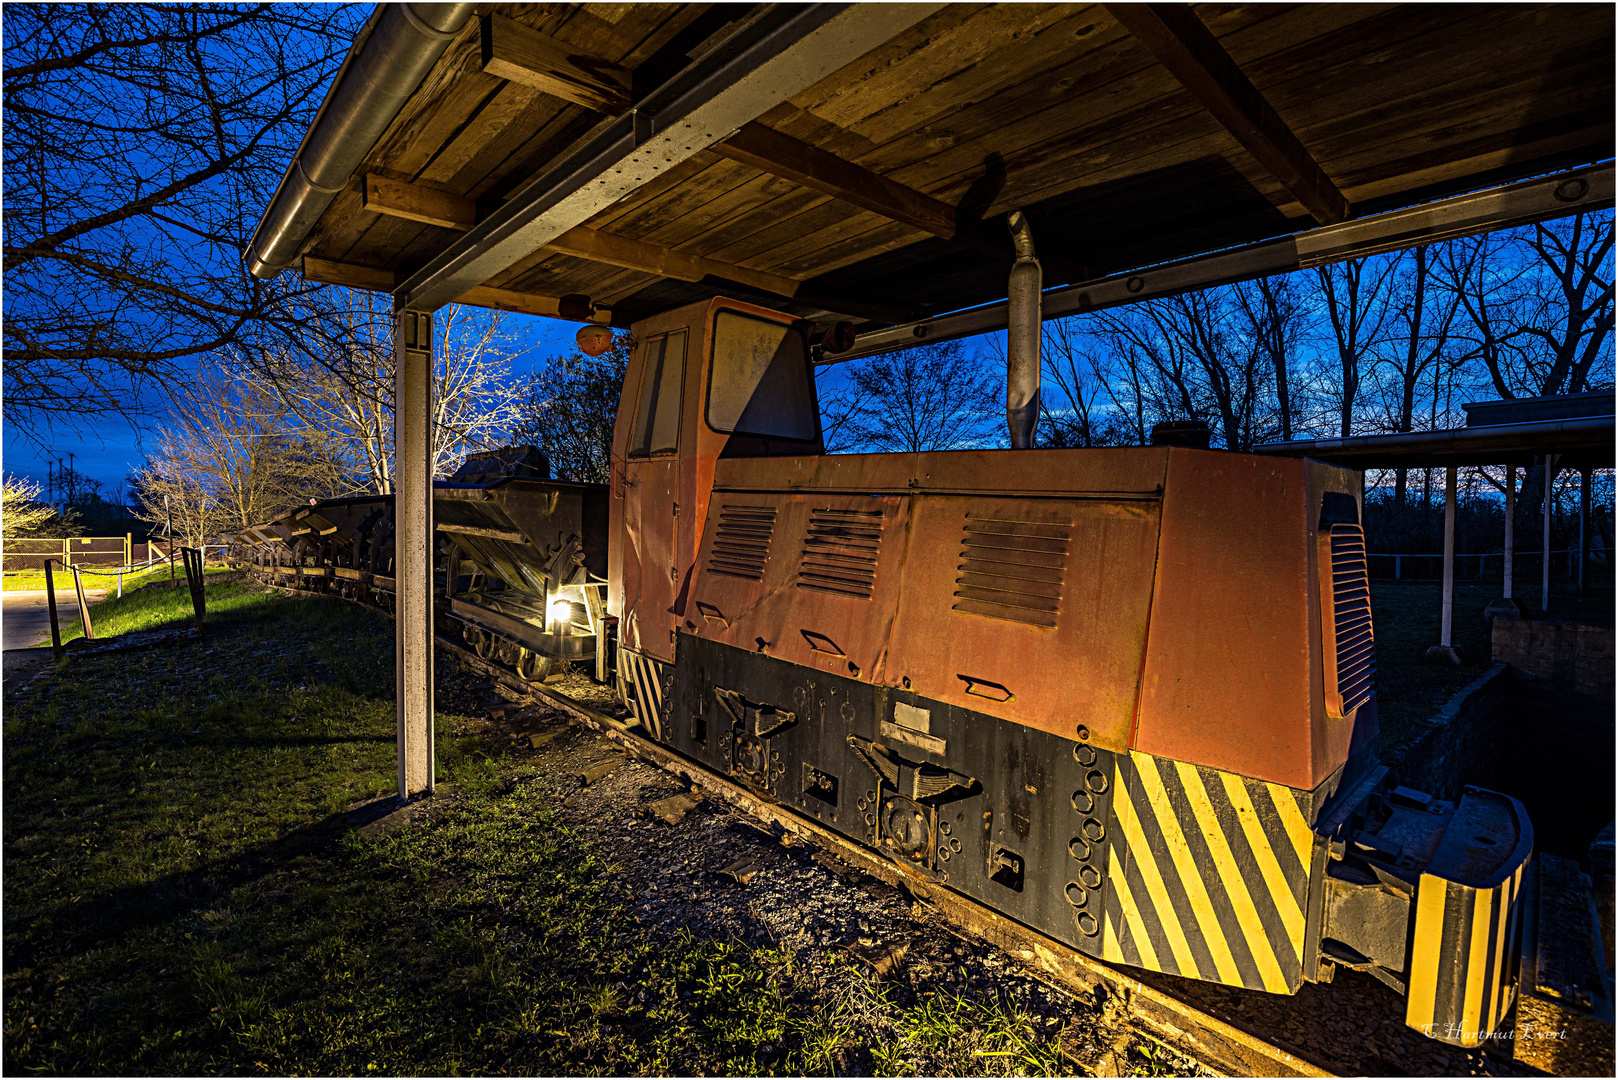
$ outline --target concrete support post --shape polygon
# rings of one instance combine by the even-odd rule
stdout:
[[[1513,559],[1515,492],[1515,466],[1509,464],[1506,468],[1505,488],[1503,598],[1512,599],[1513,577]]]
[[[1580,595],[1585,595],[1587,587],[1587,574],[1589,558],[1589,541],[1592,488],[1592,470],[1584,467],[1581,471],[1580,506],[1578,550],[1578,571],[1577,582]]]
[[[1440,643],[1427,649],[1427,660],[1457,664],[1462,663],[1459,651],[1454,647],[1452,636],[1455,553],[1455,530],[1457,466],[1449,464],[1446,468],[1445,482],[1443,570],[1442,586]]]
[[[1457,468],[1454,464],[1446,467],[1445,486],[1443,569],[1441,621],[1441,645],[1447,648],[1453,646],[1452,635],[1455,547],[1456,493]]]
[[[395,616],[396,698],[399,798],[405,799],[434,790],[434,698],[432,538],[434,530],[432,500],[432,317],[430,312],[403,310],[396,313],[395,460]]]
[[[1504,497],[1503,588],[1501,597],[1490,602],[1485,611],[1485,618],[1491,620],[1497,618],[1522,619],[1522,610],[1513,597],[1514,525],[1515,503],[1515,465],[1506,465]]]
[[[1541,611],[1548,611],[1551,570],[1550,563],[1551,547],[1552,499],[1552,488],[1555,472],[1554,466],[1556,455],[1548,453],[1545,457],[1543,495],[1542,499],[1543,513],[1542,558],[1542,596]]]

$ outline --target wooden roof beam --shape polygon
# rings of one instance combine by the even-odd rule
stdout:
[[[475,201],[466,197],[425,187],[419,184],[395,180],[373,173],[365,175],[362,202],[364,208],[386,215],[427,224],[464,231],[476,225],[477,209]]]
[[[1351,205],[1187,3],[1114,3],[1105,5],[1107,11],[1167,69],[1322,225],[1336,224],[1350,217]]]
[[[1001,238],[977,219],[964,219],[957,208],[820,149],[752,121],[711,149],[717,154],[947,240],[956,240],[993,255],[1010,255],[1010,240]]]
[[[698,282],[710,276],[786,298],[796,297],[800,282],[793,278],[748,268],[665,246],[577,226],[545,244],[544,250],[687,282]],[[472,199],[369,173],[365,179],[364,207],[384,215],[465,231],[476,224],[476,205]]]
[[[573,298],[554,297],[481,286],[466,291],[454,302],[530,315],[611,324],[612,312],[607,308],[595,308],[588,319],[580,318]],[[393,271],[342,263],[306,256],[302,262],[302,276],[308,281],[390,293],[399,285],[403,277]]]
[[[485,73],[535,88],[547,94],[615,117],[629,110],[631,100],[631,70],[615,62],[583,52],[551,36],[493,12],[481,17],[481,66]]]

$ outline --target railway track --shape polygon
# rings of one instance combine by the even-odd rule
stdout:
[[[1099,1005],[1111,1005],[1141,1035],[1198,1061],[1212,1072],[1233,1076],[1331,1076],[1339,1073],[1179,997],[1170,988],[1154,985],[1090,957],[905,869],[902,865],[853,843],[784,806],[758,797],[755,793],[637,734],[633,727],[551,687],[528,682],[510,670],[482,658],[461,643],[437,633],[437,645],[468,668],[515,691],[562,711],[577,723],[618,744],[626,754],[665,771],[781,836],[790,835],[812,844],[859,871],[917,898],[957,931],[1001,950],[1038,978]],[[301,599],[327,596],[390,615],[384,607],[351,598],[274,584],[254,575],[260,585]]]

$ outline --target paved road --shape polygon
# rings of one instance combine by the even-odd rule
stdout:
[[[26,648],[49,643],[49,617],[47,595],[44,590],[31,591],[4,591],[3,595],[3,621],[0,625],[0,645],[5,649]],[[57,590],[56,597],[59,622],[63,631],[78,622],[75,594],[71,590],[65,591]],[[86,598],[92,605],[106,596],[106,590],[86,590]]]

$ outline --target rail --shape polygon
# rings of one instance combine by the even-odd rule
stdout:
[[[1438,580],[1442,573],[1443,553],[1408,553],[1366,552],[1371,578],[1379,580]],[[1456,553],[1454,559],[1457,580],[1500,580],[1503,574],[1504,552]],[[1523,568],[1531,563],[1537,572],[1543,553],[1540,549],[1516,551],[1513,556],[1514,567],[1525,584],[1538,574],[1521,574]],[[1561,556],[1565,558],[1567,577],[1577,577],[1579,548],[1551,550],[1551,557]],[[1438,567],[1430,574],[1405,574],[1406,560],[1430,560]],[[1592,564],[1606,565],[1605,554],[1592,551],[1590,555]],[[1391,561],[1392,574],[1387,573]],[[1375,572],[1379,566],[1383,573]],[[1474,567],[1477,572],[1469,573]]]

